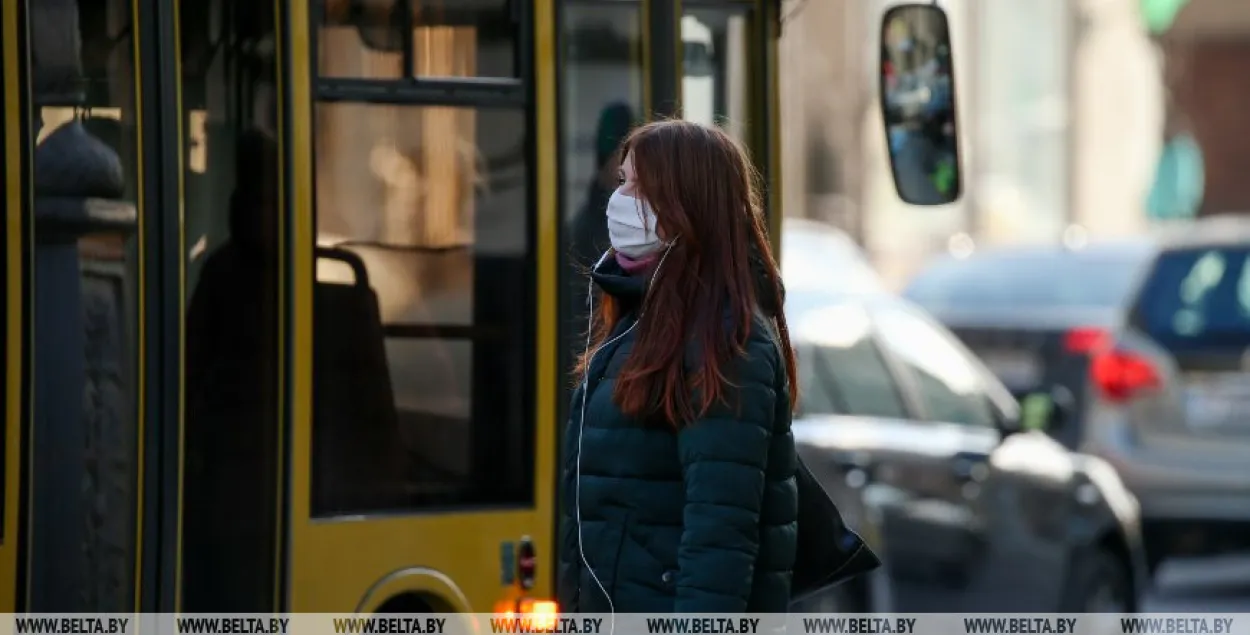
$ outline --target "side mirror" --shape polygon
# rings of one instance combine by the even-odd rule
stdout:
[[[932,206],[952,203],[961,197],[962,183],[958,147],[959,135],[956,112],[954,67],[946,12],[935,4],[906,4],[891,7],[883,17],[880,37],[879,98],[893,178],[899,197],[909,204]]]
[[[1020,426],[1022,430],[1031,430],[1052,431],[1063,427],[1070,419],[1075,412],[1075,396],[1066,386],[1054,385],[1049,390],[1032,392],[1024,396],[1021,402]]]

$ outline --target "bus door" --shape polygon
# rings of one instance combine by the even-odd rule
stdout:
[[[281,338],[279,334],[280,191],[276,19],[286,3],[244,6],[217,0],[181,4],[164,0],[26,0],[4,4],[2,24],[6,225],[4,258],[6,429],[3,447],[3,522],[0,526],[0,607],[49,612],[131,612],[141,605],[197,611],[269,611],[280,603]],[[26,560],[16,562],[19,539]]]
[[[490,611],[510,587],[550,592],[552,571],[541,565],[531,579],[519,580],[518,544],[528,536],[541,564],[550,561],[554,524],[555,333],[554,81],[552,0],[482,0],[475,2],[357,3],[340,0],[291,4],[291,118],[292,204],[291,415],[289,609],[293,611]]]
[[[178,196],[183,222],[176,238],[180,245],[173,267],[182,267],[181,296],[183,403],[181,427],[180,531],[176,550],[177,606],[185,612],[267,612],[281,610],[283,392],[280,381],[285,357],[282,324],[284,210],[282,157],[284,138],[279,121],[279,87],[284,83],[280,60],[283,43],[279,36],[287,1],[242,3],[225,0],[179,2],[177,28],[177,123],[181,186]]]
[[[278,431],[277,272],[265,264],[277,261],[277,234],[269,224],[277,185],[274,32],[276,6],[156,0],[28,0],[4,5],[6,264],[6,418],[3,525],[0,531],[0,605],[37,612],[132,612],[141,606],[206,611],[267,611],[277,601]],[[26,556],[20,575],[11,574],[19,526]],[[19,481],[28,504],[16,522]],[[19,197],[24,176],[35,186],[28,199]],[[18,122],[16,94],[25,98],[25,118]],[[20,69],[30,90],[24,96],[14,75]],[[15,393],[33,395],[21,412]],[[13,320],[25,317],[25,335]],[[26,220],[29,232],[14,230]]]
[[[138,6],[129,0],[28,0],[4,5],[6,216],[7,379],[3,532],[0,536],[0,606],[38,612],[132,612],[139,596],[139,527],[141,511],[141,447],[142,233],[137,210],[140,188],[134,16]],[[15,576],[13,549],[19,534],[25,558]],[[27,501],[18,522],[18,501]]]

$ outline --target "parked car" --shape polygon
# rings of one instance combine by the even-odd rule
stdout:
[[[1081,336],[1088,353],[1090,400],[1082,405],[1085,427],[1080,448],[1108,460],[1141,502],[1150,569],[1170,556],[1207,555],[1250,548],[1250,407],[1250,219],[1217,217],[1200,221],[1178,235],[1166,236],[1130,300],[1125,322],[1113,329],[1088,331]]]
[[[915,275],[902,294],[923,308],[961,339],[998,376],[1015,396],[1054,389],[1058,406],[1070,410],[1067,426],[1050,432],[1069,449],[1079,449],[1083,439],[1086,408],[1095,389],[1088,380],[1090,368],[1089,346],[1106,330],[1123,321],[1133,289],[1155,251],[1152,240],[1093,243],[1075,250],[1060,246],[1032,246],[990,249],[965,258],[942,257]]]
[[[916,306],[881,289],[843,290],[838,270],[824,270],[824,289],[789,294],[786,312],[799,358],[802,397],[793,430],[802,457],[836,502],[847,520],[883,559],[883,568],[794,607],[798,610],[848,612],[889,611],[914,612],[1130,612],[1137,609],[1145,574],[1137,505],[1112,468],[1099,458],[1073,453],[1042,432],[1021,429],[1018,403],[1007,390],[957,339]],[[783,269],[786,280],[817,274]]]
[[[784,281],[788,291],[807,297],[819,297],[822,292],[829,289],[829,275],[836,273],[839,282],[837,288],[845,292],[864,292],[882,290],[885,286],[863,251],[845,232],[831,225],[810,219],[784,218],[782,236],[783,243],[781,269],[788,272]]]

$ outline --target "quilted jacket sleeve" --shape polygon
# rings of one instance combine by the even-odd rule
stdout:
[[[715,404],[703,418],[683,428],[679,435],[679,450],[685,485],[684,527],[678,553],[677,596],[675,610],[680,613],[745,613],[752,588],[755,558],[759,550],[760,517],[776,393],[773,386],[777,361],[763,343],[752,342],[729,376],[733,383],[727,404]]]

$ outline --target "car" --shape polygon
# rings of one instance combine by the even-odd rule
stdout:
[[[1250,548],[1250,388],[1250,224],[1242,210],[1212,208],[1213,196],[1203,202],[1202,186],[1202,161],[1179,166],[1165,153],[1146,210],[1159,227],[1203,215],[1177,235],[1164,236],[1139,284],[1130,284],[1130,299],[1122,314],[1107,323],[1065,329],[1059,343],[1079,388],[1072,390],[1059,381],[1044,395],[1030,395],[1030,404],[1048,404],[1050,412],[1076,411],[1066,429],[1055,431],[1068,445],[1111,464],[1141,503],[1150,572],[1171,556],[1212,555]],[[953,204],[972,188],[955,161],[951,188],[910,188],[912,170],[901,170],[913,153],[907,146],[887,145],[896,192],[907,203],[926,206]],[[882,15],[880,32],[923,32],[951,50],[946,12],[936,3],[893,6]],[[1063,276],[1065,290],[1079,291],[1101,272],[1090,266],[1075,276]],[[1187,132],[1179,131],[1165,140],[1165,148],[1195,145]],[[1219,171],[1230,168],[1231,145],[1216,152],[1207,146],[1206,158],[1221,157]],[[879,99],[882,134],[889,136],[888,99]],[[888,80],[893,69],[882,63],[877,73],[884,90],[893,90]],[[1212,140],[1236,145],[1239,136],[1222,128]],[[960,139],[954,109],[948,122]],[[935,165],[928,173],[931,181],[942,175]],[[1201,103],[1225,103],[1220,100],[1200,99]],[[1192,179],[1177,179],[1178,169]]]
[[[1080,448],[1111,463],[1141,503],[1150,569],[1173,556],[1213,555],[1250,549],[1250,400],[1250,218],[1216,217],[1198,220],[1191,227],[1159,237],[1159,247],[1129,299],[1122,323],[1082,335],[1089,353],[1088,401],[1081,405],[1085,425]]]
[[[1132,291],[1157,249],[1152,239],[1144,238],[1090,243],[1077,249],[1058,245],[1033,245],[990,248],[966,257],[947,256],[935,260],[911,279],[902,293],[945,325],[990,368],[1017,398],[1038,391],[1055,391],[1057,406],[1070,410],[1065,427],[1050,432],[1069,449],[1079,449],[1084,436],[1084,406],[1090,402],[1094,388],[1089,381],[1089,342],[1124,319]]]
[[[914,304],[883,289],[862,288],[857,281],[843,289],[836,271],[826,271],[826,286],[817,293],[799,292],[787,296],[786,314],[799,362],[801,399],[792,429],[801,456],[837,505],[848,525],[860,533],[883,560],[882,568],[797,604],[795,610],[821,612],[1131,612],[1137,610],[1145,578],[1138,505],[1112,468],[1100,458],[1072,452],[1040,430],[1023,428],[1020,406],[1003,385],[954,336]],[[797,273],[782,266],[787,281]]]
[[[829,277],[834,274],[837,278],[837,290],[845,292],[871,292],[883,290],[886,286],[879,276],[866,255],[849,235],[832,225],[811,219],[786,217],[782,224],[782,253],[781,270],[788,272],[784,280],[787,291],[808,298],[817,298],[830,287]]]

